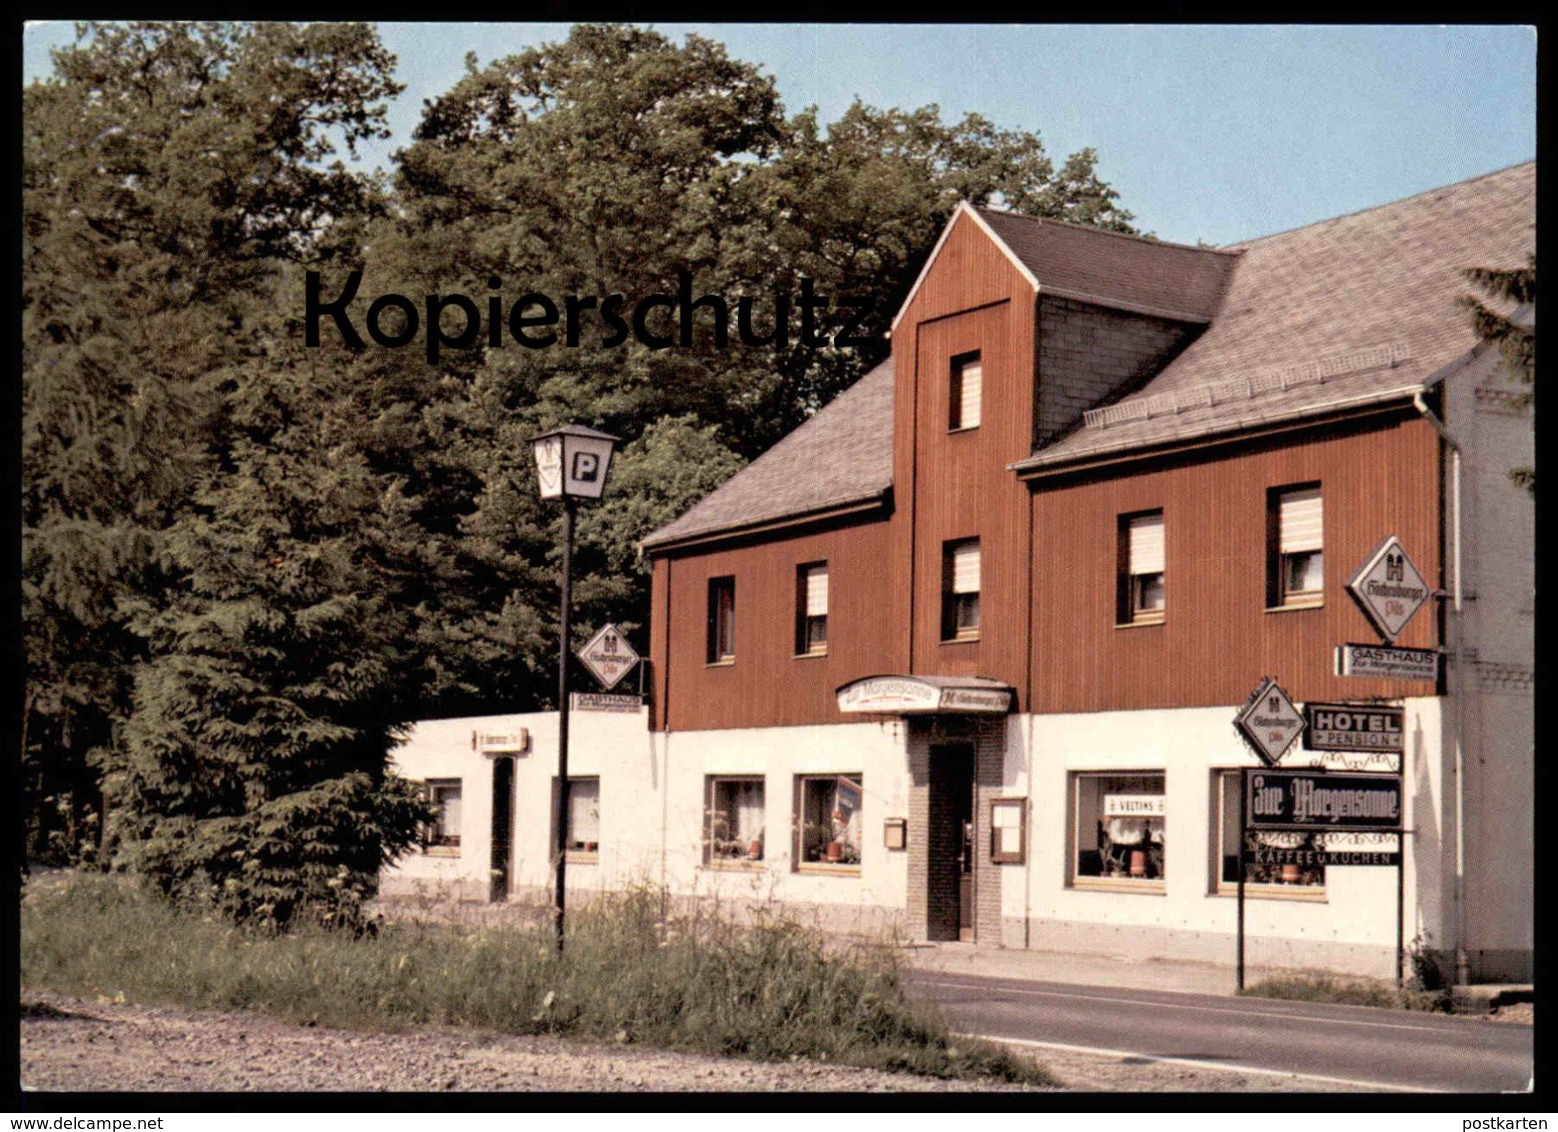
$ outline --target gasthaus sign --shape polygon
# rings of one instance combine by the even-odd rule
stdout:
[[[1253,770],[1247,773],[1246,824],[1252,830],[1330,830],[1356,832],[1400,832],[1402,825],[1402,781],[1399,775],[1376,773],[1332,773],[1320,770],[1293,770]]]

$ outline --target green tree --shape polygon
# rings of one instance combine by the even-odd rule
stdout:
[[[1509,370],[1527,387],[1534,385],[1535,369],[1535,329],[1529,319],[1516,320],[1514,313],[1504,314],[1475,296],[1467,295],[1463,302],[1470,312],[1474,330],[1483,341],[1497,345]],[[1536,297],[1536,263],[1533,254],[1525,267],[1510,269],[1482,267],[1465,269],[1464,274],[1488,298],[1516,308],[1534,304]],[[1510,470],[1510,478],[1534,496],[1536,475],[1533,467],[1519,467]],[[1515,406],[1528,415],[1533,411],[1534,399],[1530,392],[1515,398]]]
[[[691,346],[655,350],[636,339],[607,347],[599,322],[588,320],[577,345],[517,346],[446,351],[433,368],[412,348],[394,352],[410,383],[432,372],[451,394],[441,408],[451,451],[466,461],[465,502],[449,504],[460,517],[470,602],[458,623],[470,659],[460,708],[480,710],[480,689],[501,689],[505,708],[550,704],[557,510],[536,501],[528,437],[571,419],[624,436],[607,502],[585,512],[576,567],[581,634],[607,619],[639,625],[647,607],[647,581],[634,559],[635,542],[688,507],[742,463],[763,451],[887,355],[884,332],[956,201],[990,202],[1127,231],[1130,220],[1084,150],[1056,171],[1035,134],[1000,130],[976,115],[948,125],[934,106],[908,112],[855,105],[828,128],[813,109],[787,120],[770,77],[697,35],[678,45],[658,33],[632,27],[580,25],[565,39],[481,66],[469,57],[465,78],[429,104],[411,145],[397,155],[397,215],[374,235],[360,294],[484,294],[495,276],[506,306],[528,292],[593,299],[677,293],[680,278],[691,277],[694,294],[721,294],[727,301],[726,341],[716,341],[714,313],[699,311]],[[771,333],[779,294],[794,302],[806,284],[827,297],[854,296],[868,309],[860,346],[804,346],[793,308],[789,342],[743,346],[733,325],[746,298],[754,335]],[[678,328],[656,314],[649,329],[675,334]],[[675,461],[696,455],[694,475],[674,470]]]
[[[337,147],[384,134],[382,98],[398,89],[388,75],[392,62],[370,29],[344,25],[127,24],[80,27],[76,46],[54,53],[54,76],[25,89],[23,123],[23,615],[26,658],[22,763],[29,852],[70,856],[94,850],[103,774],[123,778],[134,758],[128,732],[148,741],[136,704],[147,671],[164,669],[176,642],[150,613],[174,608],[191,593],[190,528],[230,507],[242,403],[265,373],[280,271],[302,257],[329,262],[358,237],[357,220],[377,208],[378,188],[331,158]],[[180,711],[220,714],[231,701],[186,701]],[[148,818],[123,798],[125,824]],[[205,773],[199,761],[186,769],[193,780]]]

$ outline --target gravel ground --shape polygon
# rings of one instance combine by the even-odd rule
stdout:
[[[40,1091],[254,1092],[566,1092],[570,1091],[775,1092],[812,1091],[876,1092],[1013,1090],[1017,1087],[946,1081],[809,1062],[767,1063],[430,1026],[398,1033],[356,1032],[298,1025],[252,1014],[208,1012],[79,999],[40,990],[22,995],[21,1076],[24,1087]],[[1255,1075],[1046,1050],[1037,1055],[1070,1092],[1181,1091],[1331,1091],[1335,1088],[1299,1078]]]

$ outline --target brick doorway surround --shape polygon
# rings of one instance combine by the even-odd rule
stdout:
[[[957,757],[956,749],[972,747],[974,845],[973,942],[999,946],[1002,938],[1001,911],[1001,870],[990,860],[989,799],[1000,795],[1006,742],[1006,717],[936,716],[909,720],[908,753],[910,775],[907,912],[909,933],[919,940],[957,940],[957,874],[949,866],[949,854],[955,862],[956,847],[944,832],[939,844],[931,844],[937,830],[947,826],[944,814],[933,815],[933,806],[941,809],[933,793],[932,758]]]

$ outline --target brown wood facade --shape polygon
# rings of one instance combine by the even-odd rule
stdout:
[[[1334,646],[1346,642],[1378,644],[1382,639],[1343,587],[1386,535],[1396,534],[1431,587],[1440,584],[1438,434],[1411,409],[1346,425],[1155,462],[1123,465],[1109,474],[1033,485],[1034,558],[1030,631],[1035,645],[1028,700],[1032,712],[1081,712],[1240,704],[1266,674],[1275,677],[1297,701],[1433,695],[1432,682],[1368,680],[1334,675]],[[1324,598],[1318,607],[1267,608],[1267,502],[1269,489],[1318,482],[1324,505]],[[1165,608],[1162,623],[1117,627],[1116,572],[1118,516],[1157,509],[1163,512]],[[1436,601],[1417,612],[1397,645],[1424,648],[1438,645]]]
[[[1016,712],[1070,713],[1241,704],[1263,675],[1275,676],[1300,701],[1432,695],[1430,683],[1335,677],[1334,648],[1344,642],[1381,643],[1343,586],[1385,535],[1397,534],[1430,586],[1441,586],[1439,435],[1411,406],[1148,460],[1126,460],[1101,470],[1021,480],[1009,467],[1032,452],[1039,367],[1039,307],[1033,286],[967,214],[955,223],[894,330],[895,404],[892,509],[830,529],[802,525],[734,538],[715,537],[655,554],[651,624],[655,729],[677,731],[859,722],[838,712],[834,690],[851,680],[882,673],[989,677],[1014,687]],[[1268,610],[1268,493],[1271,489],[1319,482],[1324,503],[1324,598],[1318,607]],[[1121,515],[1160,510],[1164,513],[1166,609],[1161,624],[1117,627],[1118,530]],[[942,640],[942,548],[951,540],[981,541],[980,632],[977,640]],[[824,560],[830,569],[827,654],[796,656],[796,570]],[[953,358],[980,352],[984,403],[979,428],[952,430],[947,419]],[[735,657],[710,665],[707,650],[709,580],[735,578]],[[1439,645],[1437,601],[1427,604],[1396,643],[1410,648]]]

